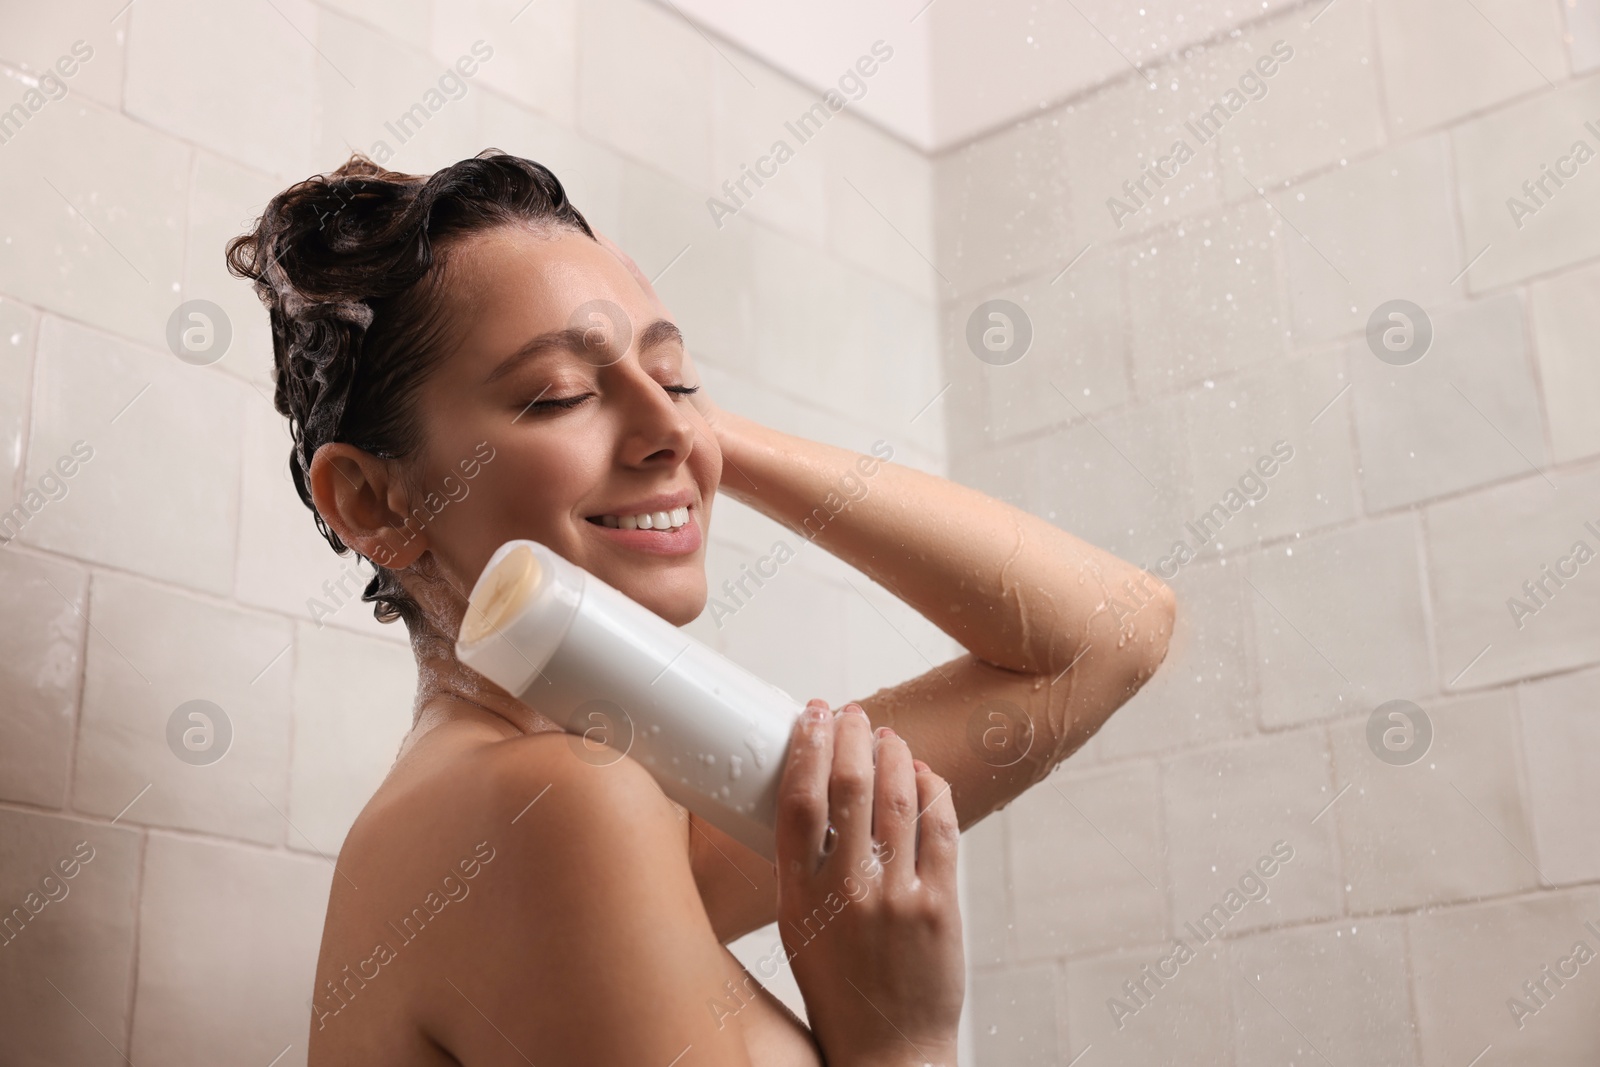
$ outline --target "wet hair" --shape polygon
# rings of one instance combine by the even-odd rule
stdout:
[[[384,459],[411,457],[422,444],[414,400],[436,363],[448,328],[443,274],[452,243],[467,235],[518,223],[594,233],[552,172],[536,162],[490,149],[426,176],[392,172],[357,153],[335,171],[297,183],[272,198],[253,230],[229,241],[225,255],[230,273],[250,280],[269,312],[274,354],[275,408],[288,419],[292,444],[290,468],[299,497],[312,510],[318,529],[338,554],[350,551],[315,508],[308,475],[316,449],[327,442],[344,442]],[[403,589],[397,573],[369,559],[377,571],[362,595],[382,623],[404,618],[413,639],[428,628],[420,607]]]

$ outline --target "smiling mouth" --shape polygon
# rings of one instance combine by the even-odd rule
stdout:
[[[686,525],[690,520],[690,507],[685,506],[674,509],[625,515],[612,515],[590,516],[586,521],[612,529],[670,531]]]

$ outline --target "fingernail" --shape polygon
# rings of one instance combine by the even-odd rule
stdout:
[[[914,758],[913,763],[914,768],[919,772],[926,772],[930,770],[930,767],[922,760]]]
[[[847,712],[858,714],[865,716],[865,713],[859,704],[853,702],[846,705],[844,710]]]
[[[891,738],[897,736],[892,728],[886,726],[882,726],[877,729],[876,734],[877,738]]]
[[[805,714],[806,720],[812,723],[821,723],[829,718],[830,712],[825,702],[819,701],[812,701],[807,706]]]

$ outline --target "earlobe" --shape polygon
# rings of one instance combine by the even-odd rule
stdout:
[[[398,570],[408,566],[427,548],[426,531],[413,531],[404,527],[408,507],[404,488],[392,475],[391,463],[349,444],[334,442],[320,446],[312,458],[309,483],[315,506],[327,524],[344,543],[378,565]]]

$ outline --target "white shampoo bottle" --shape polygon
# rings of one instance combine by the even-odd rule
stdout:
[[[804,707],[794,698],[719,654],[601,580],[535,541],[513,540],[498,548],[474,586],[456,647],[460,661],[569,731],[636,759],[650,771],[668,796],[774,863],[777,790],[793,726]]]

